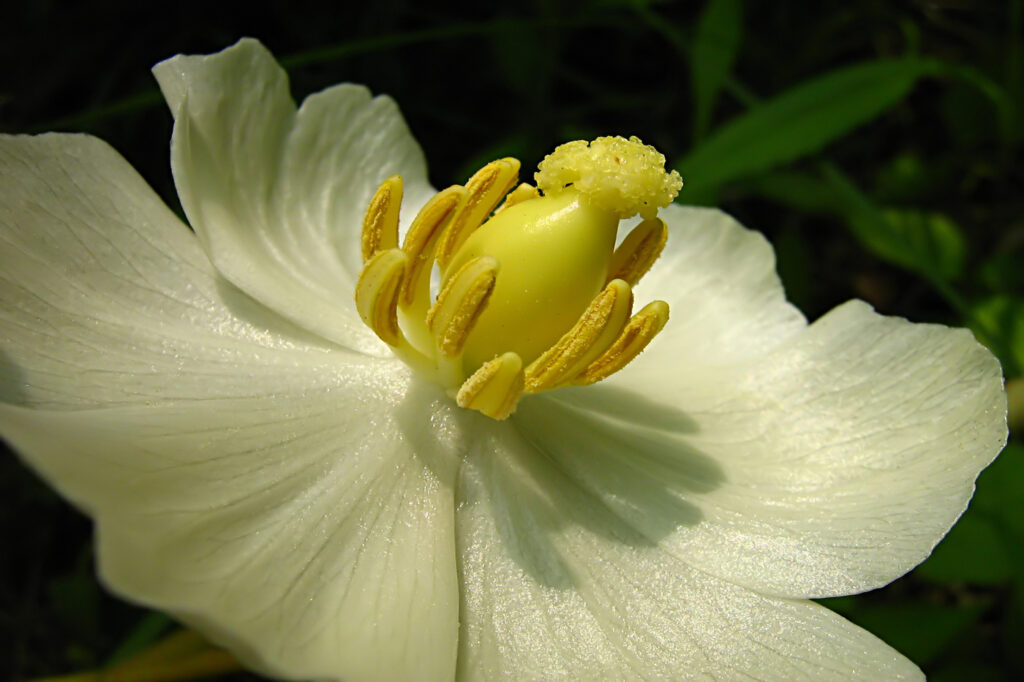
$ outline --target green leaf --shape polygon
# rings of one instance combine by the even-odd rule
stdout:
[[[834,71],[799,85],[741,115],[719,128],[680,162],[678,167],[688,185],[681,196],[686,201],[699,201],[723,183],[761,172],[815,152],[877,116],[901,100],[922,76],[942,72],[942,66],[933,60],[904,58],[872,61]]]
[[[694,140],[698,141],[707,133],[717,95],[732,69],[741,40],[742,30],[742,3],[738,0],[709,0],[698,22],[690,63],[695,106],[694,119]]]
[[[174,624],[169,617],[162,613],[153,611],[143,616],[133,629],[125,638],[106,662],[106,666],[112,667],[130,659],[149,647]]]
[[[823,176],[834,194],[833,200],[836,212],[843,217],[854,236],[868,249],[884,260],[922,275],[933,281],[946,281],[956,278],[962,271],[965,258],[966,241],[957,225],[941,214],[904,210],[883,210],[864,194],[835,167],[826,165]]]
[[[980,585],[996,585],[1006,583],[1013,575],[1011,561],[1005,548],[1006,538],[994,523],[983,515],[969,510],[935,549],[932,555],[916,569],[915,575],[936,583],[966,583]]]
[[[958,226],[942,214],[911,210],[884,209],[876,204],[834,166],[823,165],[823,179],[810,175],[792,172],[772,173],[747,184],[748,190],[805,212],[829,214],[841,218],[855,237],[862,245],[881,259],[922,275],[934,283],[955,279],[962,273],[966,256],[966,240]]]
[[[1007,547],[1011,552],[1011,559],[1024,579],[1024,505],[1024,447],[1012,442],[980,476],[977,485],[977,492],[972,503],[972,509],[985,516],[1004,533],[1007,539]]]
[[[1002,361],[1005,373],[1010,377],[1019,376],[1024,369],[1024,299],[1014,296],[1001,294],[990,297],[978,303],[972,308],[971,325],[974,332]]]
[[[925,665],[933,660],[966,628],[978,619],[988,607],[987,603],[974,603],[957,606],[905,602],[901,603],[883,603],[858,605],[853,611],[843,614],[852,621],[876,635],[919,665]]]

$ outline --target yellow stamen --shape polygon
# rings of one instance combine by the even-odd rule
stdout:
[[[466,262],[454,276],[449,279],[426,316],[427,327],[435,337],[438,351],[446,357],[453,357],[461,353],[466,341],[494,288],[498,265],[494,258],[482,257]]]
[[[631,319],[617,340],[602,356],[589,365],[583,373],[573,382],[578,385],[588,385],[602,380],[622,369],[639,355],[667,323],[669,315],[668,305],[663,301],[654,301],[643,308]]]
[[[378,252],[397,247],[399,220],[399,210],[403,194],[403,182],[400,176],[395,175],[384,181],[375,194],[370,203],[365,216],[361,236],[361,244],[362,260],[364,264]]]
[[[426,296],[429,291],[429,278],[434,259],[434,249],[438,238],[466,196],[465,188],[458,186],[452,186],[434,196],[418,213],[406,236],[402,247],[409,259],[408,268],[399,304],[409,307],[419,295]]]
[[[396,176],[385,180],[369,204],[362,231],[363,269],[356,284],[355,303],[362,319],[404,363],[444,387],[459,405],[499,420],[508,417],[524,394],[596,382],[623,368],[647,346],[668,320],[668,304],[656,300],[631,318],[633,288],[662,253],[668,230],[655,213],[671,201],[682,184],[677,173],[664,170],[664,157],[638,139],[610,138],[561,145],[540,164],[536,186],[517,183],[519,161],[509,158],[492,162],[473,175],[464,187],[455,185],[437,194],[415,217],[400,249],[397,245],[403,180]],[[645,219],[615,248],[620,220],[640,213]],[[441,291],[431,305],[431,277],[440,272]]]
[[[494,215],[498,215],[503,211],[519,203],[532,199],[536,199],[540,197],[540,193],[538,189],[528,183],[523,183],[507,195],[504,202],[495,210]]]
[[[398,248],[379,252],[368,261],[361,272],[356,286],[355,297],[357,309],[364,323],[368,326],[386,343],[393,346],[398,345],[403,337],[397,321],[397,301],[401,284],[404,277],[408,259],[405,253]]]
[[[553,346],[527,367],[525,374],[526,393],[534,393],[551,389],[571,381],[593,361],[604,353],[620,335],[629,317],[632,306],[632,292],[628,284],[621,280],[614,280],[595,298],[573,327]]]
[[[472,232],[483,223],[502,199],[516,183],[520,166],[519,160],[512,158],[504,158],[490,163],[475,174],[466,184],[467,198],[445,232],[437,249],[436,259],[442,271],[446,271],[454,254]]]
[[[667,241],[667,229],[663,220],[658,218],[642,222],[632,230],[615,251],[611,259],[609,279],[621,279],[633,286],[646,274],[660,255]]]
[[[507,352],[483,365],[463,383],[456,397],[457,404],[464,408],[477,410],[496,420],[503,420],[511,414],[523,392],[524,382],[521,360],[516,353]]]

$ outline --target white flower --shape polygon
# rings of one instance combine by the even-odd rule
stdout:
[[[879,316],[861,302],[845,303],[810,326],[784,298],[768,243],[718,211],[673,206],[663,212],[672,238],[636,296],[669,301],[673,319],[643,355],[605,383],[526,397],[513,417],[501,423],[459,407],[440,389],[417,378],[361,323],[351,297],[360,265],[360,218],[378,182],[397,172],[405,178],[407,217],[431,195],[420,151],[391,100],[345,84],[311,96],[296,111],[283,73],[263,46],[248,39],[214,56],[170,58],[154,70],[175,117],[171,167],[193,235],[116,152],[93,137],[60,135],[0,139],[0,250],[1,432],[32,466],[97,521],[100,573],[109,587],[128,598],[167,611],[225,644],[257,670],[280,677],[360,680],[533,679],[916,679],[921,673],[896,651],[807,598],[854,593],[884,585],[920,562],[967,506],[976,476],[1006,441],[1005,404],[998,364],[967,332]]]

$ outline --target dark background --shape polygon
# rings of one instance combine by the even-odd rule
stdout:
[[[613,1],[582,3],[533,0],[494,7],[484,3],[421,3],[403,0],[315,5],[156,4],[108,1],[83,3],[39,2],[6,6],[0,30],[0,132],[27,133],[55,130],[90,132],[111,142],[178,211],[168,164],[171,121],[148,70],[153,64],[176,53],[216,52],[246,35],[261,39],[287,67],[296,99],[339,81],[354,81],[395,97],[426,154],[435,186],[461,182],[484,161],[510,154],[523,160],[524,178],[546,152],[565,140],[609,134],[638,135],[679,165],[687,184],[680,201],[720,205],[773,241],[789,296],[812,319],[848,298],[864,298],[885,314],[969,327],[1002,358],[1008,380],[1018,378],[1024,365],[1024,39],[1022,2],[855,0],[839,3],[729,1],[669,2]],[[876,593],[827,602],[913,658],[935,681],[1024,679],[1024,448],[1014,443],[984,476],[969,513],[928,562],[905,578]],[[90,525],[6,453],[0,459],[0,677],[18,679],[91,669],[145,646],[171,624],[107,596],[94,580]],[[844,68],[867,63],[864,79],[843,80]]]

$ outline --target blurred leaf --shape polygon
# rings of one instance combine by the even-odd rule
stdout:
[[[981,279],[987,287],[995,291],[1004,292],[1024,292],[1024,267],[1021,267],[1024,262],[1024,241],[1008,248],[1001,249],[984,261],[980,267]]]
[[[1007,547],[1013,552],[1010,557],[1020,577],[1024,579],[1024,556],[1020,556],[1024,551],[1024,465],[1024,446],[1011,442],[1000,455],[980,476],[977,485],[977,491],[971,508],[984,515],[1006,535],[1009,541]]]
[[[821,178],[804,172],[780,170],[748,180],[742,187],[747,191],[803,212],[836,215],[841,214],[839,197]]]
[[[921,158],[918,154],[907,152],[897,155],[888,162],[878,168],[874,180],[874,196],[883,202],[905,203],[916,202],[934,192],[934,188],[941,180],[934,164]]]
[[[694,121],[694,142],[701,140],[707,132],[717,95],[732,69],[741,40],[742,28],[742,0],[709,0],[698,22],[690,63],[695,106]]]
[[[683,196],[686,201],[697,202],[722,183],[760,172],[815,152],[880,114],[903,98],[921,76],[942,72],[941,64],[933,60],[905,58],[873,61],[834,71],[799,85],[735,118],[717,129],[680,162],[678,167],[689,184]]]
[[[106,666],[115,666],[135,656],[148,648],[173,624],[169,617],[159,612],[150,612],[145,615],[122,642],[106,662]]]
[[[916,569],[915,575],[937,583],[966,583],[980,585],[993,585],[1006,583],[1013,574],[1011,563],[1004,546],[1007,539],[993,523],[983,515],[969,510],[950,531],[927,560]]]
[[[934,659],[967,627],[977,620],[987,608],[986,602],[955,606],[950,606],[913,602],[895,603],[861,604],[844,615],[857,624],[871,632],[918,664],[925,665]]]
[[[956,224],[941,214],[907,210],[884,210],[879,207],[836,168],[827,164],[823,169],[825,180],[834,196],[835,209],[845,220],[852,233],[865,247],[884,260],[922,275],[934,282],[955,279],[962,270],[965,258],[966,241]]]
[[[911,210],[884,209],[877,205],[834,166],[824,165],[823,179],[795,172],[773,173],[746,184],[748,190],[805,212],[829,214],[841,218],[862,245],[881,259],[924,276],[933,282],[953,280],[962,273],[966,254],[966,240],[958,226],[942,214]]]
[[[992,349],[1003,363],[1004,371],[1008,377],[1019,376],[1024,368],[1024,299],[1014,296],[1001,294],[987,298],[973,306],[971,325],[979,339]]]

